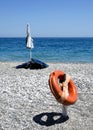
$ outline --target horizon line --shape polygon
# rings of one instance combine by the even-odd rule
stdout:
[[[32,36],[32,38],[93,38],[93,36],[63,36],[65,37],[61,36]],[[0,35],[0,38],[26,38],[26,36],[3,36],[1,37]]]

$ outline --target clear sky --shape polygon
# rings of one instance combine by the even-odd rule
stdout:
[[[30,23],[31,29],[31,33],[33,37],[58,37],[93,37],[93,0],[0,0],[0,37],[24,37],[26,34],[26,24],[29,23]]]

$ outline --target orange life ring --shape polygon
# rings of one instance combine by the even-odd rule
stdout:
[[[61,70],[57,70],[53,72],[50,74],[49,81],[49,83],[50,89],[52,93],[58,102],[63,104],[66,105],[70,105],[74,104],[77,100],[77,98],[78,96],[76,87],[73,81],[73,80],[70,79],[69,83],[68,84],[68,90],[69,94],[66,98],[62,98],[63,92],[62,88],[59,86],[58,80],[61,80],[62,82],[63,78],[64,72],[60,71]]]

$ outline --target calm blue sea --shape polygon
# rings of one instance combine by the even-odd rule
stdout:
[[[44,62],[74,62],[93,63],[93,38],[33,38],[34,42],[34,49],[32,51],[32,57],[36,59],[40,60]],[[30,55],[29,57],[30,50],[26,48],[25,38],[0,38],[0,61],[20,61],[24,62],[29,61]]]

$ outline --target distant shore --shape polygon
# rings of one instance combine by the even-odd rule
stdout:
[[[21,64],[24,62],[0,62],[0,129],[5,130],[37,130],[62,130],[60,129],[69,130],[92,130],[93,126],[93,63],[46,63],[50,66],[48,68],[35,70],[25,69],[16,69],[16,66]],[[62,105],[56,102],[55,98],[54,97],[50,91],[48,83],[50,73],[57,69],[65,72],[71,75],[71,77],[76,85],[78,90],[78,101],[73,105],[68,107],[68,114],[69,118],[68,120],[64,120],[61,114],[62,114]]]

